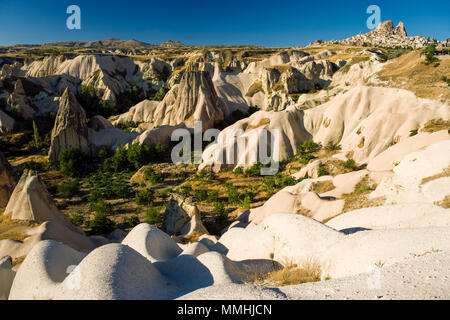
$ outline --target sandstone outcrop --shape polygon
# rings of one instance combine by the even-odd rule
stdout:
[[[86,121],[86,115],[84,110],[71,91],[67,89],[61,98],[60,105],[53,130],[52,129],[51,144],[49,154],[49,161],[57,161],[60,153],[63,150],[70,147],[77,148],[82,152],[87,154],[90,153],[89,138],[89,133]]]
[[[181,195],[175,194],[170,199],[163,217],[163,221],[162,230],[171,235],[188,235],[194,233],[208,234],[208,232],[201,222],[200,212],[192,198],[187,198]]]

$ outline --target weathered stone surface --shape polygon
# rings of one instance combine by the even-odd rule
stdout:
[[[197,233],[208,234],[208,232],[201,222],[200,213],[192,198],[187,198],[178,194],[173,194],[166,208],[164,215],[162,229],[164,231],[170,235],[187,235],[193,233]]]
[[[60,105],[52,133],[50,150],[49,153],[49,161],[57,161],[61,151],[67,148],[72,147],[80,149],[84,153],[88,153],[90,152],[88,132],[88,128],[86,122],[86,115],[84,110],[81,105],[80,105],[71,91],[67,89],[61,98]]]

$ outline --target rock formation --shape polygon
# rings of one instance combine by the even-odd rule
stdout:
[[[6,206],[15,187],[18,181],[18,177],[9,163],[6,159],[0,150],[0,209]]]
[[[62,224],[68,227],[78,230],[71,223],[57,208],[51,196],[48,192],[43,182],[35,172],[29,170],[25,170],[17,185],[14,190],[6,207],[4,214],[10,214],[12,220],[20,220],[36,222],[54,221]]]
[[[210,128],[215,122],[224,119],[224,111],[222,106],[219,101],[218,97],[209,73],[205,71],[200,71],[196,70],[195,66],[191,66],[184,74],[179,84],[172,87],[163,100],[158,106],[155,111],[153,119],[155,126],[164,125],[177,125],[184,121],[188,127],[193,127],[193,121],[197,120],[202,121],[203,126],[203,130]]]
[[[163,219],[162,230],[171,235],[188,235],[194,233],[208,234],[208,232],[201,222],[200,212],[194,202],[191,198],[186,198],[180,195],[173,194],[166,208]]]
[[[202,163],[198,170],[208,167],[212,167],[214,171],[220,170],[221,166],[229,164],[234,168],[238,166],[245,167],[251,166],[254,162],[265,160],[257,158],[259,149],[265,146],[267,149],[267,156],[272,156],[274,161],[282,161],[294,156],[297,148],[302,142],[311,138],[311,135],[305,130],[304,125],[303,111],[292,108],[280,112],[270,111],[260,111],[255,113],[249,117],[239,121],[223,130],[219,135],[216,141],[205,149],[202,155]],[[275,139],[273,147],[278,146],[276,150],[272,148],[271,138]],[[262,146],[262,141],[266,136],[267,143]]]
[[[84,110],[71,91],[67,89],[61,98],[59,108],[51,138],[51,144],[49,154],[49,161],[57,161],[60,153],[63,150],[70,147],[78,148],[82,152],[87,154],[90,153],[89,138],[89,133],[86,121],[86,115]]]
[[[0,111],[0,134],[5,134],[10,132],[13,131],[15,123],[15,120],[9,116],[1,110]]]

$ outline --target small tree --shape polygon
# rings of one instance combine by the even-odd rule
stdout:
[[[154,192],[153,190],[149,189],[145,189],[140,191],[136,194],[136,203],[139,205],[151,205],[155,199]]]

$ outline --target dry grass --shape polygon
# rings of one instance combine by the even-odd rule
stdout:
[[[245,131],[246,131],[257,128],[264,126],[268,124],[270,124],[270,119],[268,118],[262,118],[264,119],[260,119],[260,121],[255,125],[249,125],[247,126]]]
[[[421,184],[424,184],[430,181],[438,179],[444,177],[450,177],[450,166],[449,166],[440,173],[432,176],[428,177],[422,179]]]
[[[260,285],[276,286],[277,287],[281,286],[296,285],[309,282],[316,282],[321,280],[322,272],[321,266],[316,260],[312,259],[308,259],[298,266],[298,265],[292,263],[288,264],[282,269],[271,272],[264,275],[256,275],[253,284]]]
[[[340,73],[339,72],[343,73],[347,73],[353,65],[358,64],[362,62],[366,62],[366,61],[370,60],[371,56],[369,55],[363,55],[359,56],[353,56],[352,55],[351,60],[348,61],[346,65],[339,69],[336,73]]]
[[[25,240],[28,236],[27,232],[26,232],[29,227],[35,226],[36,225],[28,222],[15,220],[11,220],[10,214],[4,215],[2,210],[0,213],[0,240],[10,239],[11,240],[21,241]]]
[[[450,73],[450,59],[442,60],[439,61],[439,66],[427,65],[423,64],[424,57],[420,55],[420,50],[416,50],[405,54],[391,61],[378,73],[377,78],[382,81],[386,82],[387,86],[405,89],[412,91],[419,97],[433,99],[440,99],[447,102],[450,98],[450,89],[446,83],[441,80],[442,76],[448,76]]]
[[[331,180],[326,180],[328,181],[320,181],[313,183],[312,187],[312,191],[317,193],[318,194],[324,193],[332,190],[336,188],[335,187]]]
[[[447,195],[444,200],[441,201],[436,203],[437,205],[442,207],[446,209],[449,209],[450,207],[450,195]]]
[[[253,97],[256,93],[260,92],[264,92],[263,88],[262,87],[262,82],[260,81],[256,81],[252,83],[252,84],[249,88],[245,96],[249,97]]]
[[[424,124],[423,128],[420,129],[421,132],[430,132],[430,133],[439,131],[444,130],[450,130],[450,122],[448,119],[447,121],[442,119],[432,119]]]
[[[344,194],[341,198],[345,200],[344,207],[342,213],[343,213],[363,208],[374,207],[383,205],[384,201],[383,197],[372,199],[368,199],[366,195],[375,190],[376,186],[373,182],[369,181],[369,177],[366,175],[355,187],[355,191],[350,194]]]
[[[183,236],[183,241],[186,243],[193,243],[199,241],[199,238],[204,234],[196,232],[185,236]]]

